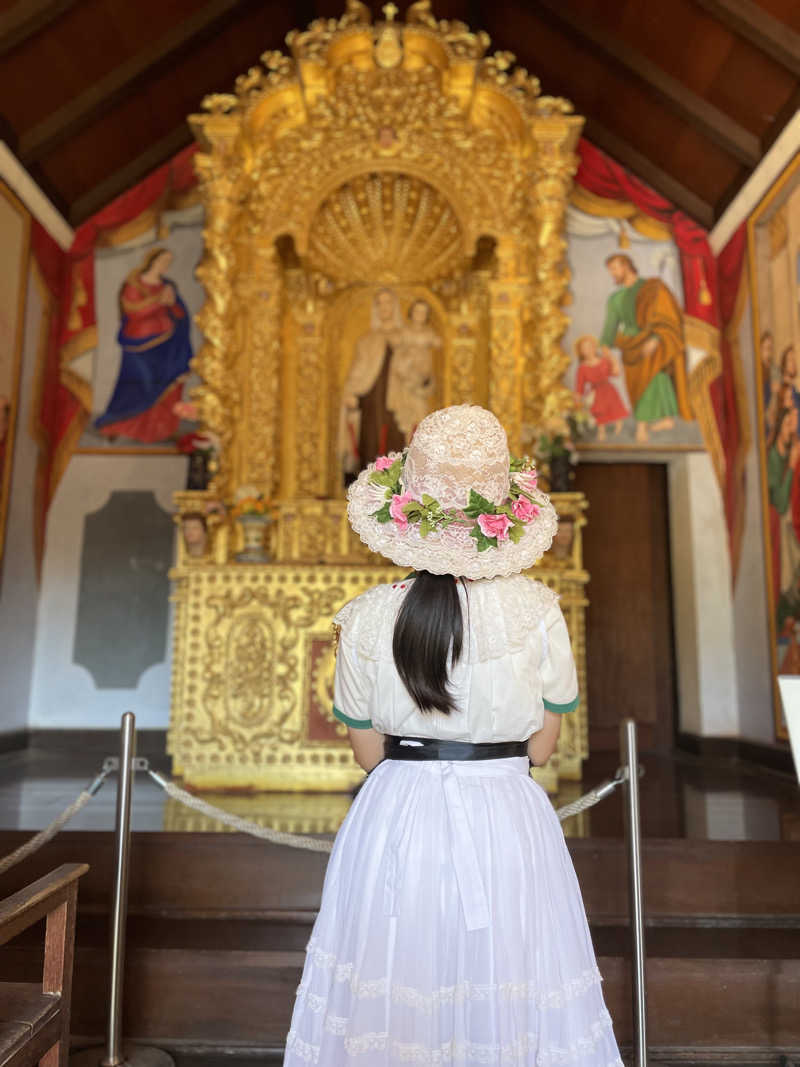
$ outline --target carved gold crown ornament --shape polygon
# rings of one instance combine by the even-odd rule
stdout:
[[[427,0],[411,3],[404,16],[389,2],[377,22],[360,0],[349,0],[342,18],[317,20],[287,36],[288,53],[271,51],[237,80],[233,92],[209,96],[190,121],[201,148],[194,159],[205,209],[204,254],[197,273],[208,295],[198,319],[205,341],[193,364],[203,382],[195,392],[202,422],[220,443],[214,481],[206,494],[180,494],[180,509],[202,512],[215,498],[229,503],[244,484],[273,501],[274,520],[262,545],[273,564],[235,564],[243,536],[230,517],[214,522],[203,558],[179,553],[171,748],[178,768],[195,782],[312,789],[317,781],[345,784],[359,777],[335,726],[313,703],[330,682],[327,622],[340,603],[389,572],[383,560],[370,554],[346,523],[344,489],[361,455],[359,401],[370,387],[388,342],[397,367],[386,394],[404,434],[434,407],[465,402],[488,406],[504,424],[513,454],[530,452],[537,427],[574,406],[562,378],[570,360],[560,344],[568,320],[563,306],[567,285],[565,214],[582,122],[566,100],[541,95],[539,83],[506,52],[490,53],[488,35],[433,15]],[[554,567],[560,589],[576,573],[575,611],[583,611],[579,540]],[[585,749],[585,724],[573,730],[575,760]],[[574,502],[575,529],[580,527],[581,506]]]

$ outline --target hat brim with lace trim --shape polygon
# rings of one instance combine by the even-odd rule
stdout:
[[[403,567],[476,580],[514,574],[532,567],[551,546],[559,522],[549,497],[538,489],[532,462],[509,457],[506,435],[496,416],[478,406],[460,405],[433,412],[419,424],[407,451],[378,458],[361,472],[348,491],[348,518],[354,530],[370,549]]]

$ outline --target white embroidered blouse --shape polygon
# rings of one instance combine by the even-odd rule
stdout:
[[[465,629],[464,651],[460,660],[450,669],[450,688],[458,709],[450,714],[420,712],[396,671],[392,653],[392,639],[395,620],[414,579],[374,587],[345,605],[334,619],[340,630],[334,686],[334,716],[353,728],[373,728],[385,734],[475,742],[524,741],[543,726],[544,709],[564,713],[576,709],[579,700],[576,672],[566,624],[555,593],[542,583],[520,575],[473,581],[459,586]]]

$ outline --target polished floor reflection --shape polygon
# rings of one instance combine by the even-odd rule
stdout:
[[[643,753],[641,759],[646,771],[641,785],[644,836],[720,840],[800,841],[800,788],[795,778],[740,761],[704,759],[677,751],[667,755]],[[56,817],[92,779],[102,765],[102,758],[92,753],[38,747],[0,755],[0,829],[39,830]],[[204,794],[204,799],[226,811],[251,819],[260,825],[299,833],[335,833],[345,816],[353,797],[348,794],[216,794]],[[169,797],[144,772],[136,776],[132,821],[134,830],[210,832],[227,830],[223,823],[196,813]],[[620,837],[623,832],[622,800],[618,794],[563,824],[566,835],[580,837]],[[88,805],[68,824],[71,830],[110,830],[113,826],[117,784],[112,776]],[[596,754],[586,763],[583,783],[563,783],[560,793],[552,797],[555,807],[571,802],[587,789],[613,774],[618,763],[615,754]],[[166,770],[165,759],[158,764]]]

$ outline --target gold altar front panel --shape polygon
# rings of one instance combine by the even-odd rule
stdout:
[[[332,617],[342,605],[369,587],[407,574],[391,567],[341,567],[268,564],[210,565],[177,567],[174,572],[176,612],[174,632],[173,713],[167,739],[175,773],[198,790],[344,791],[364,777],[351,756],[345,727],[332,717],[334,650],[332,640]]]

